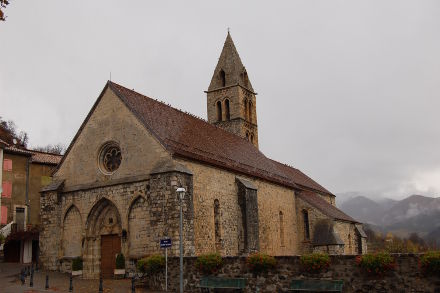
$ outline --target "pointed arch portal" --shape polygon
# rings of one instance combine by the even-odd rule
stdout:
[[[96,277],[100,275],[104,278],[112,278],[115,265],[116,256],[121,250],[121,235],[122,231],[121,224],[121,217],[117,208],[110,200],[103,198],[96,203],[91,210],[87,218],[86,227],[86,239],[84,263],[84,268],[89,275]]]

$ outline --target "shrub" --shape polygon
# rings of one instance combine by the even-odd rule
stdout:
[[[208,254],[201,255],[197,258],[196,265],[199,270],[204,274],[213,274],[217,272],[221,267],[223,263],[223,260],[219,253],[212,253]]]
[[[83,269],[83,261],[81,257],[77,257],[72,260],[72,271],[78,271]]]
[[[425,274],[434,274],[440,275],[440,251],[432,251],[425,253],[420,259],[420,266],[422,270]]]
[[[256,253],[251,255],[247,258],[247,264],[249,269],[254,273],[263,273],[268,271],[269,270],[274,268],[276,264],[276,261],[274,257],[266,254],[260,253]]]
[[[116,258],[116,269],[125,269],[125,258],[123,254],[121,253],[119,253]]]
[[[148,257],[138,260],[137,264],[137,268],[140,272],[145,273],[152,275],[157,273],[163,271],[163,270],[165,266],[165,257],[161,255],[153,255]]]
[[[365,271],[370,274],[377,275],[382,275],[389,271],[393,270],[395,265],[394,259],[387,251],[382,253],[368,254],[357,256],[356,261],[359,266]]]
[[[303,269],[309,272],[318,272],[329,267],[330,263],[330,259],[328,255],[323,253],[313,253],[311,254],[306,254],[301,256],[300,258],[300,262]]]

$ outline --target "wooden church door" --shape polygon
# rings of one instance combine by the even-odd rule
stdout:
[[[121,252],[121,238],[117,235],[101,235],[101,273],[103,278],[113,278],[114,272],[115,267],[116,269],[116,258],[117,254]]]

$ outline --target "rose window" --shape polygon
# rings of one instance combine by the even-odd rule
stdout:
[[[116,171],[119,167],[121,163],[122,158],[121,151],[119,147],[119,146],[114,143],[110,143],[110,144],[105,145],[102,149],[100,156],[100,161],[101,169],[106,173],[112,173]]]

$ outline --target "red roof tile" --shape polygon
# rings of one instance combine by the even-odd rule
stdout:
[[[204,120],[180,111],[176,109],[112,82],[109,82],[110,87],[147,128],[155,135],[165,148],[177,155],[197,160],[257,177],[291,187],[298,188],[298,186],[330,194],[330,192],[297,169],[279,163],[268,158],[256,148],[253,144],[238,136],[208,123]]]
[[[5,147],[5,149],[4,149],[6,153],[11,153],[15,154],[28,156],[32,156],[33,153],[30,151],[26,149],[20,148],[18,148],[14,146],[7,146],[9,147]]]
[[[334,219],[337,219],[345,221],[354,222],[358,222],[343,212],[333,205],[329,203],[316,193],[308,191],[300,191],[297,195],[298,197],[318,209],[324,214]]]
[[[18,148],[14,146],[8,146],[4,148],[4,149],[6,153],[10,153],[19,155],[30,156],[31,158],[31,162],[38,163],[46,164],[55,165],[59,164],[63,156],[61,155],[43,152],[25,149],[23,148]]]
[[[55,154],[42,152],[36,151],[31,151],[32,153],[32,157],[31,162],[38,163],[47,164],[56,165],[61,161],[62,157],[62,155]]]

